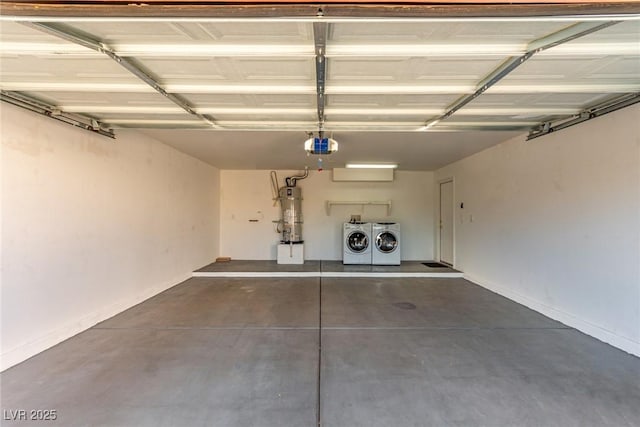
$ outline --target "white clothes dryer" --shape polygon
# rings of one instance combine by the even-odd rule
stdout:
[[[343,264],[371,264],[372,260],[372,242],[371,233],[372,227],[371,223],[359,222],[350,222],[344,223],[343,230]]]
[[[401,247],[400,224],[392,222],[379,222],[372,224],[372,236],[373,240],[372,255],[372,265],[401,265]]]

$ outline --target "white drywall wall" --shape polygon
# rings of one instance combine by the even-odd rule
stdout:
[[[119,131],[116,141],[4,104],[2,111],[2,369],[7,368],[187,278],[193,270],[213,261],[218,254],[219,206],[219,170],[133,131]]]
[[[393,220],[401,223],[401,256],[403,260],[419,260],[432,259],[434,242],[433,231],[433,172],[421,172],[397,171],[394,182],[332,182],[330,169],[320,172],[311,170],[309,178],[297,182],[303,193],[303,235],[305,242],[305,260],[342,260],[342,224],[349,220],[351,214],[360,214],[363,220]],[[237,259],[276,259],[276,250],[280,235],[276,233],[272,221],[278,219],[280,214],[279,207],[273,204],[269,170],[221,170],[221,207],[220,254]],[[392,201],[391,215],[386,217],[386,208],[382,206],[334,206],[328,216],[326,212],[327,200],[336,201]],[[282,186],[285,177],[300,173],[300,171],[277,171]],[[249,222],[256,218],[260,222]]]
[[[455,178],[456,218],[455,245],[457,266],[471,280],[636,355],[640,354],[640,106],[636,105],[528,142],[518,137],[436,171],[436,181],[450,177]]]

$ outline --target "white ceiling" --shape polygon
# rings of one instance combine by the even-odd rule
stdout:
[[[318,168],[318,158],[322,159],[324,169],[344,167],[347,162],[374,163],[398,163],[405,170],[433,170],[487,148],[503,140],[517,135],[522,132],[488,131],[464,133],[458,132],[335,132],[333,136],[340,144],[339,150],[335,153],[325,156],[307,155],[303,148],[303,141],[307,138],[303,132],[261,131],[221,131],[215,132],[199,130],[147,129],[144,133],[213,165],[223,165],[227,169],[303,169],[305,165],[312,169]]]
[[[484,79],[508,61],[524,54],[537,42],[580,23],[578,18],[533,19],[529,18],[499,19],[397,20],[327,20],[325,130],[341,144],[339,152],[324,157],[324,168],[341,167],[347,162],[397,162],[403,170],[432,170],[498,143],[548,121],[568,117],[616,96],[640,91],[640,21],[636,15],[627,20],[536,54],[467,105],[425,131],[424,125],[443,115],[458,99],[479,89]],[[182,97],[197,113],[213,118],[216,128],[197,116],[191,115],[104,54],[29,27],[5,15],[0,24],[0,87],[5,91],[27,95],[65,112],[85,114],[120,133],[131,127],[220,168],[296,169],[317,164],[317,156],[307,157],[302,147],[307,132],[318,131],[314,23],[308,19],[178,20],[48,19],[68,30],[96,39],[121,57],[132,59],[168,92]],[[581,25],[597,25],[613,18],[601,17]]]

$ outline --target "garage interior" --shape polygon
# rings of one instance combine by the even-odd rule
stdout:
[[[1,425],[28,425],[49,421],[67,426],[219,425],[224,426],[339,426],[481,425],[640,426],[640,143],[640,10],[637,2],[514,2],[325,3],[85,2],[14,2],[0,4],[0,63],[2,163]],[[401,224],[400,265],[344,265],[344,224],[356,217],[375,223]],[[281,213],[271,179],[303,175],[297,184],[302,193],[303,264],[280,263]],[[304,142],[328,137],[339,145],[335,153],[313,154]]]

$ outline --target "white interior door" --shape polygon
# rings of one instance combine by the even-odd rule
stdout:
[[[440,184],[440,261],[453,266],[454,258],[453,234],[454,228],[454,218],[453,181],[448,181]]]

